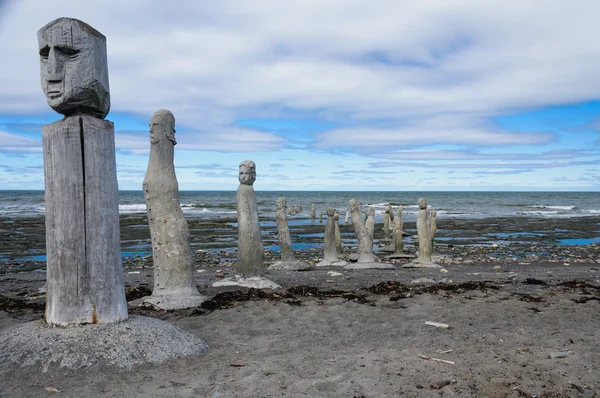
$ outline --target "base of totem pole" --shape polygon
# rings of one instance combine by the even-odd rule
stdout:
[[[325,259],[316,264],[316,267],[325,267],[329,266],[338,267],[343,267],[349,264],[345,261],[340,259],[334,260],[325,260]]]
[[[311,270],[314,268],[311,264],[307,263],[297,260],[291,261],[279,261],[271,265],[266,269],[269,271],[306,271]]]
[[[28,322],[6,329],[0,333],[0,365],[14,363],[23,366],[40,366],[43,373],[52,368],[62,368],[77,369],[92,366],[110,366],[132,370],[133,365],[148,364],[159,364],[173,359],[202,355],[209,349],[208,345],[196,336],[167,322],[152,318],[137,316],[132,316],[126,321],[118,323],[77,325],[64,327],[52,327],[41,321]]]
[[[266,278],[262,277],[243,277],[238,275],[234,275],[236,276],[223,279],[212,284],[213,287],[233,286],[237,286],[250,288],[263,289],[280,289],[281,286],[270,280]]]
[[[343,270],[354,270],[371,269],[392,270],[396,270],[396,267],[394,265],[386,263],[368,262],[358,262],[354,263],[351,263],[345,266]]]
[[[194,295],[187,295],[174,294],[170,295],[154,295],[143,298],[141,305],[151,305],[159,309],[166,310],[186,309],[188,308],[199,307],[203,302],[208,300],[210,298],[198,294]]]

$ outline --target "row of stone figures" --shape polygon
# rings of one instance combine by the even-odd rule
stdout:
[[[118,199],[113,122],[104,120],[110,109],[110,100],[105,37],[86,23],[72,18],[59,18],[38,31],[42,87],[50,107],[65,116],[62,120],[44,126],[42,130],[45,182],[47,259],[47,293],[46,322],[53,325],[108,323],[124,321],[129,317],[124,293],[120,246]],[[165,308],[181,308],[199,305],[206,298],[198,292],[194,279],[188,227],[180,207],[178,185],[173,164],[175,137],[175,118],[171,112],[163,109],[156,112],[150,122],[150,153],[147,171],[143,184],[154,259],[154,290],[147,302]],[[256,176],[256,167],[253,161],[243,161],[239,167],[239,186],[236,196],[238,224],[238,249],[234,277],[217,282],[215,286],[232,284],[262,288],[279,288],[277,284],[263,277],[264,269],[263,252],[255,192],[253,186]],[[394,268],[391,264],[376,262],[373,252],[374,216],[371,208],[363,223],[359,204],[351,199],[346,215],[346,224],[350,213],[359,243],[357,263],[349,264],[340,259],[341,247],[338,213],[332,209],[327,210],[324,260],[318,265],[344,265],[347,269],[368,268]],[[277,218],[282,260],[270,266],[270,270],[304,270],[311,266],[294,258],[288,225],[285,198],[277,200]],[[419,255],[412,265],[435,266],[431,261],[432,219],[424,199],[420,199],[417,226],[419,238]],[[393,256],[403,256],[401,208],[393,219],[395,248]],[[387,219],[386,238],[390,231],[391,210]],[[316,217],[314,204],[311,208],[311,217]],[[293,212],[301,211],[301,207],[293,206]]]

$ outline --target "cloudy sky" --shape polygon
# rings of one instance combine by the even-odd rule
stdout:
[[[55,18],[67,16],[83,20],[107,36],[112,109],[107,118],[115,123],[119,189],[141,189],[149,154],[149,120],[156,109],[169,108],[176,116],[177,140],[175,164],[181,190],[236,190],[238,163],[249,158],[257,163],[256,190],[600,190],[600,3],[596,0],[506,0],[493,2],[477,0],[251,0],[237,1],[87,0],[0,0],[0,48],[3,56],[0,89],[0,189],[44,189],[40,127],[62,117],[49,108],[40,86],[37,30]]]

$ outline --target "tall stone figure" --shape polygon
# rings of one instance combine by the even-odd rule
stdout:
[[[375,256],[373,252],[373,239],[372,230],[369,230],[362,221],[361,209],[355,199],[352,199],[348,202],[352,217],[352,222],[358,241],[358,258],[357,263],[351,263],[346,266],[345,269],[395,269],[394,265],[376,262]],[[374,230],[374,225],[372,227]]]
[[[85,23],[73,18],[58,18],[40,29],[37,34],[40,59],[42,89],[51,108],[66,117],[42,128],[45,183],[47,265],[47,301],[45,318],[48,324],[59,325],[120,322],[128,318],[124,289],[121,259],[117,185],[113,123],[104,119],[110,108],[110,100],[105,36]]]
[[[334,220],[335,234],[336,250],[339,256],[343,254],[343,248],[341,238],[341,233],[339,223],[340,213],[336,210],[335,209],[333,218]]]
[[[281,260],[273,264],[268,268],[270,271],[287,270],[292,270],[296,271],[303,270],[308,270],[313,269],[311,265],[295,259],[293,251],[287,216],[286,212],[287,206],[285,197],[279,197],[276,202],[276,222],[278,229],[280,251],[281,253]]]
[[[189,240],[189,229],[180,207],[178,184],[174,168],[175,118],[169,110],[161,109],[154,113],[150,123],[150,155],[147,171],[143,183],[143,187],[153,251],[154,275],[154,287],[152,295],[144,301],[168,309],[177,309],[188,308],[200,305],[207,298],[199,294],[193,276],[193,262]]]
[[[327,218],[324,237],[324,256],[323,260],[316,264],[317,267],[324,266],[344,266],[348,264],[339,258],[337,249],[336,245],[335,228],[335,223],[334,218],[335,210],[332,208],[327,208]]]
[[[436,221],[437,211],[435,210],[431,210],[430,215],[430,220],[429,227],[431,242],[432,250],[433,252],[434,242],[435,237],[437,230],[437,225]]]
[[[372,243],[374,239],[375,225],[375,215],[373,207],[369,207],[366,211],[365,226],[370,236],[371,241]]]
[[[391,205],[390,207],[389,205],[385,207],[384,216],[384,224],[383,228],[384,234],[384,241],[390,242],[389,241],[391,240],[390,235],[391,210]]]
[[[432,262],[432,241],[430,227],[430,213],[427,206],[427,202],[426,198],[419,198],[417,203],[420,210],[417,217],[417,222],[418,244],[419,246],[417,259],[407,264],[403,265],[403,268],[441,268],[439,265]]]
[[[213,286],[224,286],[235,285],[258,288],[279,288],[280,286],[263,277],[264,267],[263,249],[256,196],[253,186],[256,179],[256,166],[254,161],[246,160],[239,165],[239,185],[236,196],[236,204],[238,223],[238,237],[237,260],[235,266],[235,277],[222,280],[214,283]]]

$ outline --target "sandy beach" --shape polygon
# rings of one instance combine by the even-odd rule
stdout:
[[[111,397],[130,396],[153,397],[442,397],[600,397],[600,335],[600,245],[554,245],[540,240],[496,245],[467,245],[445,241],[437,246],[437,261],[445,269],[400,269],[405,259],[396,263],[396,270],[345,271],[327,267],[305,272],[267,272],[266,276],[284,287],[277,291],[209,287],[216,280],[233,273],[234,257],[226,250],[196,252],[196,282],[200,291],[213,299],[196,309],[169,311],[138,307],[139,298],[152,290],[152,260],[139,255],[126,262],[124,270],[130,315],[163,319],[199,337],[211,347],[204,356],[176,359],[160,365],[137,365],[132,368],[90,366],[75,370],[50,365],[45,373],[40,365],[22,367],[16,363],[3,363],[0,369],[1,397]],[[0,332],[29,321],[41,322],[43,318],[45,273],[35,269],[39,263],[14,261],[0,277]],[[318,261],[323,249],[317,244],[296,255],[306,261]],[[125,242],[147,239],[142,235],[129,235],[122,218],[122,234]],[[277,260],[277,251],[269,253],[268,262]],[[449,327],[431,326],[425,322],[442,323]],[[317,224],[302,231],[324,229]],[[453,230],[441,221],[440,230]],[[587,220],[591,229],[597,220]],[[474,231],[473,224],[462,227]]]

